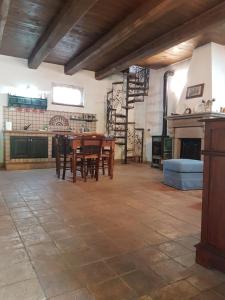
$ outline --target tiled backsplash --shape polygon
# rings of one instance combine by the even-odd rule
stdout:
[[[56,111],[46,110],[40,110],[4,107],[3,116],[3,128],[5,128],[5,122],[8,121],[12,122],[12,130],[23,130],[25,125],[31,124],[28,130],[38,130],[48,128],[48,130],[66,130],[70,129],[74,131],[79,132],[83,129],[91,131],[96,131],[96,121],[91,121],[92,120],[96,120],[96,115],[90,114],[76,113]],[[89,121],[84,121],[88,119]],[[70,119],[73,118],[73,120]]]

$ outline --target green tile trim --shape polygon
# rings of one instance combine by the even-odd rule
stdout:
[[[12,95],[8,95],[8,106],[11,107],[29,108],[40,109],[46,110],[47,108],[47,98],[43,99],[44,98],[32,98],[17,96]]]

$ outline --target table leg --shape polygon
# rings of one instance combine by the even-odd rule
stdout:
[[[76,150],[73,150],[72,166],[73,174],[73,181],[75,184],[76,180],[76,171],[77,167],[76,154]]]
[[[113,179],[113,175],[114,161],[114,152],[112,149],[110,152],[110,159],[109,157],[110,163],[110,178]]]

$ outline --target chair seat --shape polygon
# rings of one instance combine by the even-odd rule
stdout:
[[[76,172],[77,160],[81,160],[81,166],[82,176],[86,182],[88,174],[90,173],[91,177],[95,177],[96,181],[98,181],[99,175],[99,165],[101,154],[102,145],[103,137],[102,135],[92,134],[90,135],[79,137],[74,137],[73,140],[72,145],[73,153],[73,157],[72,161],[73,165],[72,170],[73,168],[73,182],[76,182]]]
[[[79,154],[81,153],[77,154],[77,158],[80,159],[78,158],[83,159],[97,159],[98,157],[98,155],[96,154]]]

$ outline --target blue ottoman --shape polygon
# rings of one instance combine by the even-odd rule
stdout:
[[[199,160],[183,159],[171,159],[169,160],[165,160],[163,164],[163,168],[164,182],[165,184],[181,190],[187,190],[202,189],[203,185],[203,162]]]

